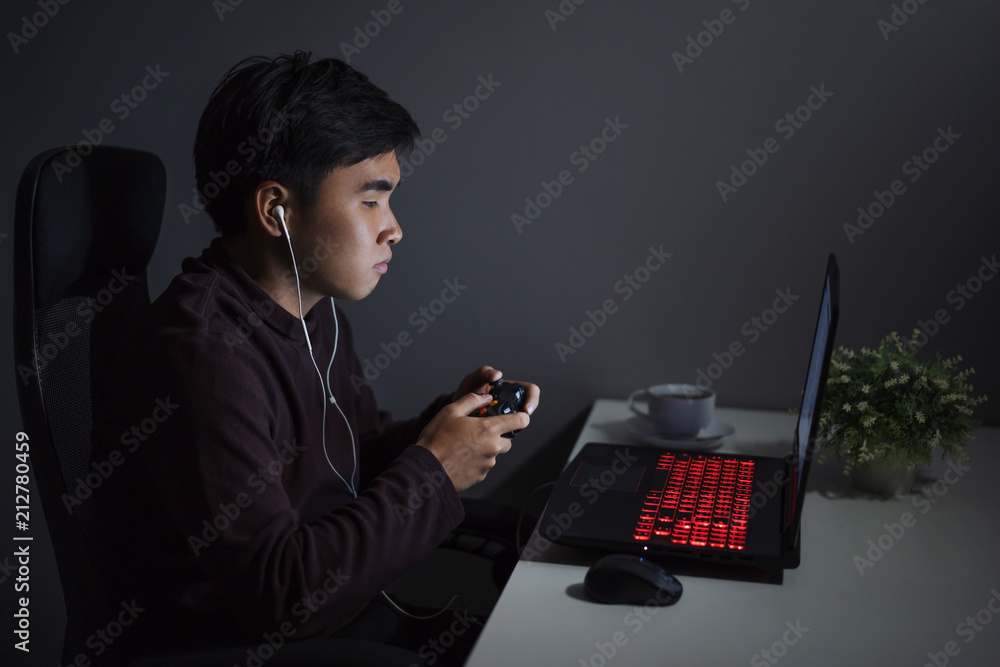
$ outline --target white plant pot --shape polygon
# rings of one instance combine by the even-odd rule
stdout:
[[[910,493],[916,478],[916,468],[907,471],[902,465],[890,464],[875,464],[862,469],[856,469],[852,471],[852,485],[854,489],[870,494],[888,497],[897,497]]]

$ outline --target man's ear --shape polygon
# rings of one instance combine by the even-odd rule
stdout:
[[[284,235],[284,230],[275,209],[279,205],[283,207],[286,226],[291,226],[291,194],[286,187],[274,181],[266,181],[261,183],[255,188],[251,202],[250,219],[250,224],[255,226],[269,236],[280,237]]]

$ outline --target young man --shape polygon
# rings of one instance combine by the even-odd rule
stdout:
[[[377,408],[371,388],[351,386],[350,376],[363,377],[347,320],[333,305],[333,298],[355,300],[368,296],[383,277],[402,232],[388,203],[400,175],[395,153],[408,150],[419,131],[407,111],[344,62],[298,53],[273,59],[252,58],[231,69],[213,93],[199,124],[194,150],[198,188],[220,233],[200,257],[183,261],[182,272],[154,303],[150,316],[123,352],[114,386],[95,418],[94,460],[104,460],[117,448],[125,459],[98,491],[119,594],[143,607],[143,616],[126,638],[146,650],[225,643],[260,644],[265,634],[278,632],[288,641],[329,635],[358,615],[385,587],[438,544],[464,517],[458,493],[482,480],[511,442],[500,434],[525,427],[540,398],[537,386],[527,383],[526,411],[482,419],[467,416],[489,402],[488,384],[501,374],[486,365],[464,378],[454,394],[440,397],[416,420],[396,422]],[[419,487],[423,503],[411,502]]]

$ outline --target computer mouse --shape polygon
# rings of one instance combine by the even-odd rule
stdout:
[[[667,606],[676,603],[683,591],[681,583],[660,565],[642,557],[625,554],[614,554],[603,557],[594,563],[586,574],[584,585],[586,593],[596,601],[612,604],[622,604]]]

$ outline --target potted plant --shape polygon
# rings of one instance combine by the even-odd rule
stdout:
[[[907,342],[893,331],[874,349],[864,347],[858,352],[842,347],[833,353],[817,435],[824,456],[831,453],[845,461],[845,474],[854,473],[854,488],[882,495],[895,495],[908,492],[914,481],[916,464],[931,464],[933,449],[940,447],[942,457],[953,454],[961,462],[967,459],[964,446],[979,425],[973,418],[975,406],[987,400],[985,396],[975,397],[968,379],[975,369],[958,370],[961,356],[945,359],[938,354],[932,361],[920,362],[913,357],[925,338],[918,328]]]

